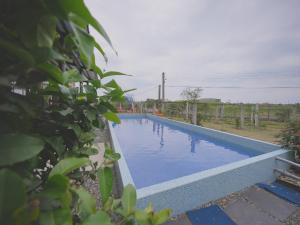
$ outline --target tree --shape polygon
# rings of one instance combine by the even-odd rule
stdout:
[[[141,224],[158,224],[167,220],[171,212],[168,208],[155,214],[151,205],[145,210],[136,210],[136,191],[132,185],[125,186],[121,199],[116,199],[112,194],[113,175],[112,170],[113,163],[121,157],[111,149],[107,148],[104,155],[104,163],[100,165],[94,164],[89,160],[89,156],[98,153],[93,145],[94,129],[103,127],[105,119],[119,123],[115,108],[112,103],[124,100],[124,92],[114,79],[104,83],[103,78],[124,74],[116,71],[103,71],[96,65],[94,52],[95,48],[107,60],[106,55],[102,48],[88,32],[88,26],[92,26],[111,47],[111,40],[99,22],[95,20],[82,0],[2,0],[0,4],[0,152],[0,217],[1,225],[54,224],[80,224],[87,225],[134,224],[134,220]],[[97,209],[95,200],[81,184],[84,177],[98,178],[102,203],[101,208]],[[91,167],[92,171],[85,171],[87,166]],[[103,93],[100,97],[97,93]]]
[[[191,122],[194,124],[200,124],[200,121],[197,120],[197,102],[200,98],[202,91],[202,89],[200,88],[189,88],[189,87],[182,91],[181,96],[182,96],[187,100],[186,111],[186,118],[188,121],[189,117],[189,103],[190,101],[193,105],[193,110]]]
[[[200,88],[193,88],[187,87],[189,88],[184,89],[181,94],[182,98],[183,97],[189,102],[195,103],[196,102],[200,99],[202,91],[202,89]]]

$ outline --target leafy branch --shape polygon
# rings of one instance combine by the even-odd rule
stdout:
[[[113,103],[124,100],[124,91],[113,79],[105,83],[102,78],[126,74],[115,71],[103,71],[96,65],[94,51],[97,50],[103,56],[103,60],[107,61],[106,55],[100,44],[88,32],[88,26],[92,26],[113,49],[112,43],[102,26],[91,14],[82,0],[33,0],[29,1],[5,0],[0,3],[0,129],[0,220],[2,225],[11,224],[23,225],[32,224],[62,224],[66,225],[73,224],[93,225],[126,224],[161,224],[169,218],[171,211],[167,209],[155,213],[151,205],[143,210],[136,209],[136,191],[132,185],[125,186],[121,199],[114,198],[112,191],[113,178],[112,167],[120,156],[110,149],[106,148],[103,163],[98,168],[89,160],[89,156],[97,154],[98,150],[93,145],[95,135],[94,128],[103,128],[106,119],[119,123]],[[95,200],[82,185],[84,175],[98,180],[102,203],[101,207],[97,209]],[[90,166],[91,172],[85,169]]]

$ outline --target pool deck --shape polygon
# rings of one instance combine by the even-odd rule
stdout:
[[[300,225],[300,207],[295,205],[272,194],[256,186],[252,186],[241,191],[226,197],[210,203],[203,205],[204,208],[215,204],[222,208],[225,213],[238,225]],[[172,220],[163,225],[199,225],[197,224],[193,224],[185,213],[178,216]]]

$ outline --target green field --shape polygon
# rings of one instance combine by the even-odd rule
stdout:
[[[256,139],[274,143],[278,144],[279,140],[277,136],[280,132],[283,127],[284,127],[285,123],[280,122],[266,121],[261,122],[262,126],[258,128],[248,127],[242,128],[244,129],[239,129],[237,128],[232,124],[225,123],[221,121],[211,121],[209,122],[204,122],[201,124],[205,127],[206,127],[222,131],[233,133],[239,135]]]
[[[235,123],[228,120],[212,120],[208,121],[204,121],[200,123],[204,127],[210,128],[218,130],[235,134],[243,136],[273,143],[278,144],[279,140],[277,136],[285,125],[285,123],[283,122],[267,121],[261,121],[260,123],[260,127],[256,128],[249,126],[246,125],[244,129],[236,128]],[[186,121],[180,117],[168,117],[168,118],[180,121]]]

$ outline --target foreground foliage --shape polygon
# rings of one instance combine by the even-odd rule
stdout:
[[[294,119],[290,121],[289,121],[286,126],[282,131],[280,135],[282,147],[293,150],[295,153],[295,158],[299,163],[300,161],[300,119]]]
[[[119,159],[119,155],[107,148],[105,152],[105,159],[102,165],[93,164],[89,159],[90,155],[97,154],[97,149],[93,147],[94,129],[104,127],[104,118],[119,123],[112,102],[122,101],[125,93],[113,79],[107,82],[102,82],[105,77],[123,74],[115,71],[103,72],[95,63],[94,49],[98,50],[107,61],[106,56],[102,48],[87,31],[87,26],[92,26],[111,46],[111,41],[102,27],[92,16],[82,0],[5,0],[0,3],[0,121],[0,221],[1,225],[12,224],[40,224],[58,225],[80,224],[87,225],[134,224],[134,220],[141,224],[161,224],[169,218],[171,211],[167,209],[154,213],[151,203],[145,210],[136,210],[136,191],[132,185],[125,186],[121,199],[114,198],[112,194],[113,177],[112,168],[114,162]],[[102,203],[101,208],[97,209],[95,200],[81,185],[85,176],[94,179],[98,178]],[[87,165],[91,169],[86,171]]]

